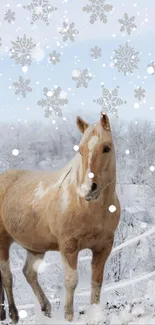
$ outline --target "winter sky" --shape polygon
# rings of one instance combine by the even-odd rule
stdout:
[[[118,109],[119,117],[128,120],[140,118],[155,120],[155,74],[149,74],[147,69],[151,62],[155,62],[155,32],[154,17],[155,5],[154,0],[129,0],[108,0],[105,2],[113,6],[113,10],[106,12],[107,18],[107,23],[103,23],[98,19],[92,25],[90,22],[90,13],[83,11],[83,7],[92,3],[88,0],[51,0],[47,1],[58,10],[52,12],[49,18],[49,25],[40,19],[31,24],[32,14],[29,10],[22,8],[35,0],[7,0],[1,0],[0,5],[0,36],[2,39],[2,45],[0,51],[0,87],[1,91],[0,102],[0,121],[8,121],[12,123],[20,119],[22,122],[36,120],[48,121],[55,118],[53,114],[48,120],[44,116],[44,107],[37,105],[38,101],[44,98],[43,89],[45,87],[52,91],[54,86],[60,86],[63,93],[68,100],[67,106],[60,106],[64,116],[80,114],[82,117],[91,115],[96,120],[101,108],[94,100],[100,98],[102,94],[101,82],[109,91],[119,86],[118,96],[124,102]],[[25,65],[28,69],[24,72],[21,64],[17,64],[13,58],[11,59],[13,44],[10,42],[16,42],[18,37],[22,39],[25,33],[27,39],[32,38],[33,43],[37,44],[38,54],[37,61],[34,56],[30,65]],[[118,50],[120,45],[124,47],[127,42],[136,52],[139,59],[137,63],[137,68],[133,68],[133,73],[128,75],[124,75],[123,70],[119,72],[117,66],[114,66],[114,50]],[[74,70],[81,70],[88,69],[92,79],[88,81],[87,88],[81,87],[77,88],[77,81],[72,79],[72,74]],[[73,42],[71,40],[63,41],[63,35],[60,34],[60,28],[66,19],[69,24],[73,22],[78,33]],[[137,28],[129,34],[125,31],[120,32],[121,24],[117,21],[122,18],[126,12],[129,17],[135,16],[134,22]],[[21,75],[24,80],[30,79],[29,85],[32,91],[26,93],[25,99],[21,93],[15,94],[16,88],[13,83],[18,82]],[[60,62],[54,65],[53,63],[48,61],[49,56],[54,50],[60,54]],[[96,61],[90,56],[91,50],[96,46],[101,48],[101,55]],[[142,87],[145,91],[145,97],[140,100],[134,97],[136,87]],[[15,20],[11,23],[4,19],[4,15],[9,9],[15,13]]]

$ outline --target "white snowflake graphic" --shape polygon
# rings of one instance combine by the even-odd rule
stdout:
[[[16,42],[12,42],[13,46],[10,50],[12,54],[11,57],[11,59],[15,59],[16,64],[21,64],[22,66],[31,65],[32,59],[32,51],[36,46],[36,44],[34,44],[32,38],[27,38],[25,34],[23,37],[24,38],[17,37],[17,41]]]
[[[136,52],[134,48],[128,45],[128,43],[127,42],[124,46],[120,45],[118,50],[114,50],[115,56],[114,54],[113,60],[114,58],[114,66],[117,67],[119,72],[123,71],[125,76],[128,73],[133,73],[134,69],[138,69],[137,64],[140,61],[138,56],[140,52]]]
[[[113,6],[105,2],[107,1],[104,0],[89,0],[90,4],[83,7],[83,11],[84,11],[91,14],[90,17],[90,23],[93,24],[99,19],[101,22],[106,23],[107,23],[107,17],[106,13],[110,12],[113,8]]]
[[[60,62],[60,54],[58,53],[54,50],[52,53],[49,53],[49,60],[52,64],[53,62],[53,66],[54,65]]]
[[[75,27],[75,23],[73,22],[69,24],[65,22],[63,22],[62,26],[59,31],[59,32],[63,37],[63,41],[65,41],[69,40],[73,42],[74,42],[75,38],[75,36],[79,33],[77,29]]]
[[[49,90],[46,86],[43,90],[43,91],[45,98],[39,100],[37,104],[40,106],[45,108],[45,117],[48,118],[54,113],[60,117],[62,116],[61,106],[67,105],[68,101],[66,97],[66,93],[61,89],[61,87],[54,88],[53,90]]]
[[[121,105],[126,104],[126,101],[124,101],[118,97],[119,86],[118,86],[112,90],[109,90],[102,85],[102,96],[94,101],[96,103],[100,105],[102,110],[108,113],[111,113],[117,116],[118,116],[118,109]]]
[[[129,18],[128,14],[126,13],[125,13],[123,18],[118,20],[118,22],[122,25],[120,29],[121,32],[125,31],[129,34],[128,35],[132,34],[130,33],[137,28],[136,24],[134,23],[135,19],[135,16],[133,16]]]
[[[138,99],[140,101],[145,98],[145,93],[146,93],[145,89],[141,87],[137,87],[134,91],[134,97]]]
[[[72,74],[72,79],[76,81],[76,87],[78,88],[83,86],[85,88],[89,87],[88,86],[88,82],[92,79],[92,75],[89,71],[88,69],[84,69],[83,71],[79,70],[74,70]]]
[[[12,9],[9,9],[5,12],[4,19],[5,20],[9,23],[11,23],[15,21],[15,12],[13,11],[10,10]]]
[[[25,79],[21,76],[20,75],[19,80],[18,82],[14,82],[13,84],[16,89],[15,93],[16,95],[21,94],[23,98],[26,98],[27,92],[32,92],[32,88],[29,85],[31,80],[30,79],[24,80]]]
[[[102,49],[97,46],[95,46],[95,47],[90,49],[91,53],[90,52],[91,58],[92,56],[95,60],[99,58],[100,56],[101,58]]]
[[[50,0],[31,0],[33,1],[29,4],[22,7],[25,9],[28,9],[32,14],[32,18],[31,23],[32,25],[35,21],[40,20],[44,21],[48,26],[49,24],[49,19],[51,12],[56,11],[57,9],[57,8],[52,6],[49,1]]]

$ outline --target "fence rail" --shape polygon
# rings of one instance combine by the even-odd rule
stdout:
[[[141,240],[145,239],[144,238],[149,236],[153,234],[154,232],[155,234],[155,226],[151,229],[146,231],[142,234],[130,239],[119,245],[114,248],[113,249],[111,254],[114,254],[123,248],[133,244],[138,241]],[[91,260],[91,256],[82,256],[84,257],[80,257],[79,261],[82,261]]]

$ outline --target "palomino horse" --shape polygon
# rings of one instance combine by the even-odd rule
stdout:
[[[67,293],[65,307],[65,318],[70,321],[73,319],[73,304],[74,292],[78,282],[77,267],[78,255],[79,251],[86,248],[92,250],[92,284],[91,303],[95,305],[99,303],[105,263],[110,253],[112,248],[115,230],[119,222],[120,214],[120,206],[118,198],[115,191],[116,179],[116,170],[115,153],[108,116],[102,112],[99,123],[90,126],[78,116],[77,119],[77,124],[80,130],[84,134],[79,146],[79,152],[66,167],[56,172],[31,171],[19,170],[10,170],[0,175],[0,267],[2,278],[2,283],[5,289],[8,300],[10,317],[14,323],[18,323],[18,314],[13,297],[12,286],[12,277],[9,264],[9,249],[12,242],[15,242],[23,246],[27,251],[27,259],[24,267],[23,272],[28,282],[31,286],[41,306],[42,311],[49,317],[51,317],[51,308],[50,304],[38,282],[36,269],[34,266],[36,261],[44,256],[45,252],[52,250],[60,251],[65,265],[65,284]],[[114,205],[112,213],[110,207]]]

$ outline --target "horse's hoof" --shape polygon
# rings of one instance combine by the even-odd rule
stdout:
[[[42,307],[42,311],[46,317],[47,317],[51,318],[52,316],[51,307],[50,303],[48,303],[43,306]]]
[[[73,320],[73,314],[65,313],[65,319],[70,322]]]
[[[17,324],[19,320],[18,312],[16,308],[12,309],[10,309],[9,314],[10,319],[11,319],[14,324]]]

